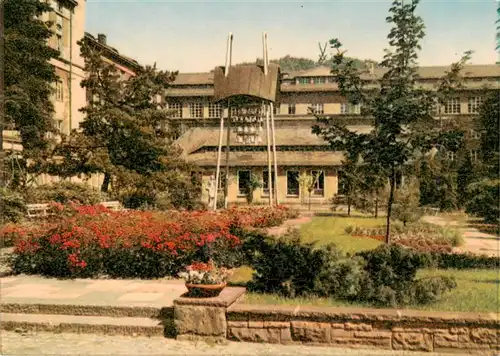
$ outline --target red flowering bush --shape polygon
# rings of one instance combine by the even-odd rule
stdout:
[[[11,227],[11,234],[22,236],[15,246],[14,271],[19,273],[48,275],[62,277],[92,277],[103,275],[119,278],[152,278],[175,275],[186,266],[195,261],[207,261],[212,258],[217,265],[231,267],[238,264],[241,241],[233,232],[241,228],[270,226],[281,223],[294,213],[283,207],[276,208],[236,209],[220,212],[203,211],[185,212],[173,211],[169,212],[127,211],[114,212],[100,205],[94,206],[81,206],[73,205],[58,207],[60,218],[50,224],[43,225],[32,231],[18,231]]]

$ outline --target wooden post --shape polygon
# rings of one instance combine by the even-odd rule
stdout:
[[[273,207],[273,199],[272,174],[271,153],[271,146],[270,119],[269,110],[270,106],[269,105],[265,103],[264,105],[266,117],[266,126],[267,142],[268,164],[268,177],[269,199],[269,205]]]
[[[229,169],[230,147],[230,136],[232,119],[231,110],[230,100],[228,100],[228,115],[227,130],[226,151],[226,157],[225,176],[224,197],[224,208],[227,209],[228,207],[228,191],[229,173]]]
[[[272,102],[270,105],[271,116],[271,120],[272,142],[273,155],[274,167],[274,171],[275,183],[274,187],[275,201],[276,205],[279,205],[278,186],[278,171],[276,153],[276,147],[274,117],[274,106]]]

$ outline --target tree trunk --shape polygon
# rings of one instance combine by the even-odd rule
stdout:
[[[312,193],[313,192],[309,191],[309,205],[308,209],[310,212],[311,208],[311,197]]]
[[[101,192],[107,193],[109,188],[109,185],[111,181],[111,176],[110,174],[106,172],[104,175],[104,179],[101,188]]]
[[[390,184],[390,192],[388,200],[387,209],[386,226],[386,230],[385,243],[388,244],[390,243],[390,220],[392,212],[392,205],[394,200],[394,196],[396,177],[395,167],[392,167],[392,170],[390,180],[389,178]]]
[[[350,218],[351,214],[351,198],[349,197],[347,199],[348,211],[348,215]]]
[[[375,200],[375,206],[374,217],[377,218],[378,218],[378,193],[377,191],[377,196]]]

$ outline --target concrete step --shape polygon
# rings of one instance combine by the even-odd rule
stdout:
[[[170,328],[165,326],[162,321],[149,318],[139,317],[120,317],[98,316],[86,316],[42,314],[0,313],[1,329],[9,331],[34,332],[43,332],[90,334],[118,335],[133,336],[164,337],[169,335]]]
[[[0,303],[0,312],[12,314],[38,314],[61,315],[89,316],[123,317],[165,319],[173,319],[173,307],[166,307],[136,306],[89,305],[54,304],[32,303]]]

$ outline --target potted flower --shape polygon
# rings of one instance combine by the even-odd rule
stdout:
[[[196,262],[186,267],[186,271],[179,273],[179,276],[185,280],[185,284],[190,296],[201,297],[214,297],[219,295],[222,290],[226,287],[228,277],[231,275],[230,271],[225,268],[218,268],[211,260],[208,263]]]

